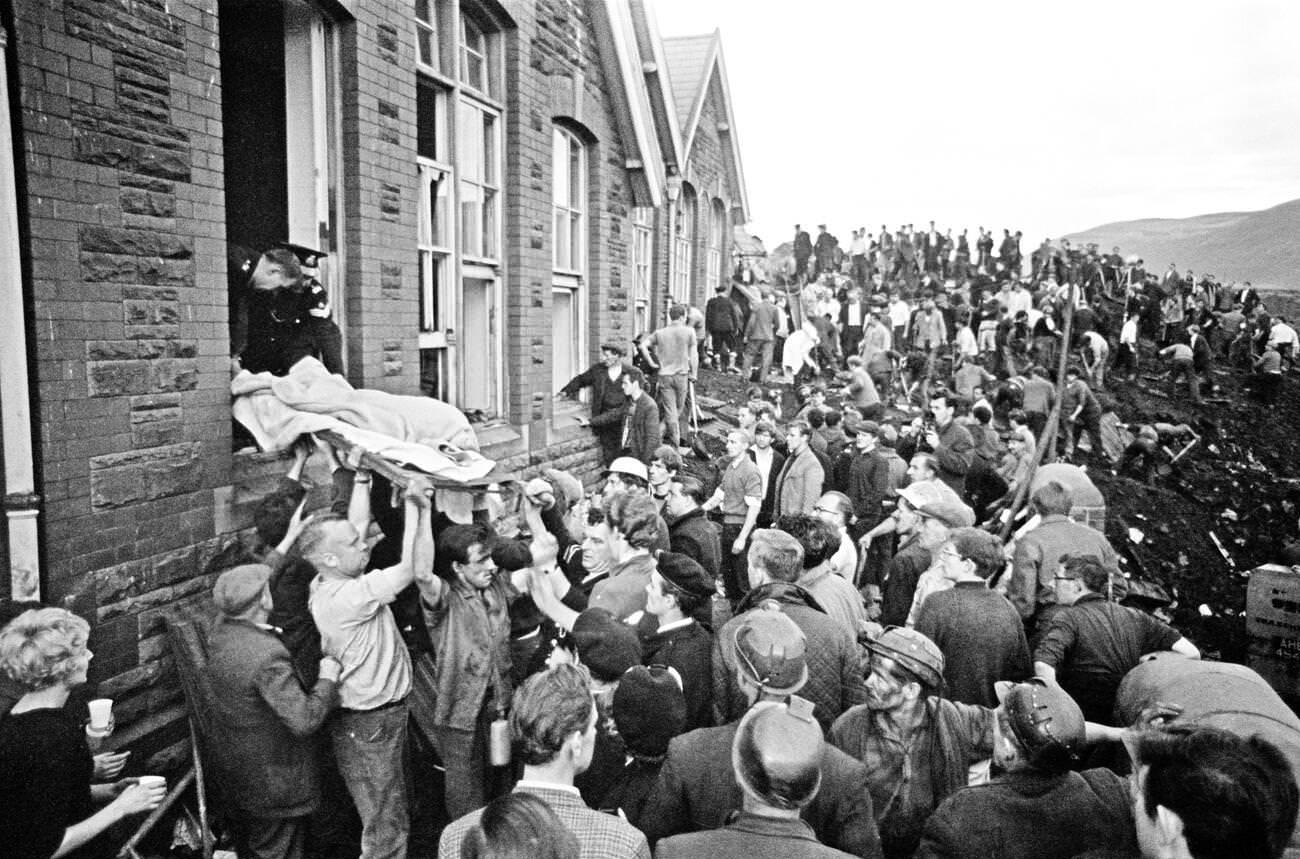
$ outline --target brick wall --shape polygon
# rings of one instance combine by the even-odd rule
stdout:
[[[124,740],[147,738],[149,749],[167,748],[181,737],[173,718],[180,692],[169,682],[159,623],[161,607],[199,598],[209,584],[194,574],[214,544],[213,489],[228,479],[230,450],[224,208],[220,97],[215,6],[140,0],[131,4],[86,0],[57,4],[18,3],[12,44],[18,57],[30,232],[40,449],[42,453],[47,601],[65,601],[94,624],[92,679],[117,700]]]
[[[418,327],[417,178],[415,167],[415,51],[411,4],[402,0],[371,0],[356,4],[357,19],[341,27],[342,135],[346,263],[346,302],[350,381],[355,385],[398,393],[418,393],[419,366],[416,335]]]

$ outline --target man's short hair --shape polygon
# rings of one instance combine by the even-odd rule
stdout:
[[[1174,725],[1159,731],[1140,732],[1129,742],[1136,768],[1147,768],[1134,812],[1154,819],[1161,805],[1179,816],[1189,852],[1196,859],[1236,859],[1273,859],[1282,855],[1295,826],[1300,799],[1295,776],[1286,757],[1273,743],[1257,735],[1247,738],[1218,728]]]
[[[953,531],[950,536],[950,541],[959,556],[972,561],[975,566],[975,573],[981,578],[987,580],[997,572],[1005,567],[1006,560],[1003,550],[1003,545],[996,535],[975,527],[963,527]]]
[[[475,544],[490,553],[495,548],[496,534],[492,527],[485,523],[472,523],[470,524],[456,524],[448,527],[439,534],[437,540],[437,555],[439,559],[444,559],[449,563],[454,562],[462,564],[470,563],[470,550]]]
[[[775,437],[775,428],[772,422],[765,421],[759,421],[754,425],[753,434],[756,436],[760,434],[765,434],[771,437]]]
[[[825,424],[825,419],[826,413],[817,409],[813,409],[807,416],[806,422],[810,428],[814,430],[819,429]]]
[[[657,460],[670,472],[675,472],[681,469],[682,463],[682,457],[675,447],[668,445],[660,445],[654,451],[652,455],[652,461]]]
[[[937,476],[939,472],[939,464],[937,459],[932,453],[915,453],[910,460],[913,462],[919,462],[932,473]]]
[[[644,388],[646,382],[646,378],[643,372],[638,368],[632,365],[625,363],[622,369],[622,378],[628,381],[634,382]]]
[[[274,547],[284,538],[294,513],[306,494],[302,484],[292,481],[272,492],[260,501],[254,511],[254,525],[259,539],[264,547]]]
[[[811,436],[812,428],[808,421],[804,420],[796,420],[787,425],[786,431],[787,437],[792,434],[797,433],[806,439]]]
[[[653,499],[645,492],[634,490],[614,495],[605,502],[604,509],[607,523],[611,529],[621,534],[628,543],[635,548],[650,549],[659,541],[659,515]]]
[[[878,436],[879,443],[882,447],[889,448],[895,448],[898,440],[898,429],[891,424],[882,424]]]
[[[509,721],[523,764],[536,766],[547,764],[554,760],[568,738],[575,732],[586,733],[594,718],[594,707],[589,674],[585,668],[569,664],[560,664],[528,678],[514,696]]]
[[[971,410],[971,415],[976,421],[982,425],[989,425],[993,417],[991,409],[988,406],[981,404]]]
[[[688,475],[683,475],[674,479],[679,488],[682,495],[690,498],[697,504],[702,505],[707,497],[702,482],[696,478]]]
[[[1069,515],[1073,505],[1073,496],[1069,489],[1057,481],[1050,481],[1035,491],[1032,497],[1032,501],[1038,513],[1042,515]]]
[[[1063,577],[1080,581],[1093,593],[1106,594],[1109,588],[1111,574],[1109,570],[1098,556],[1090,554],[1066,555],[1061,560]]]
[[[1008,420],[1023,425],[1027,425],[1028,421],[1027,413],[1022,409],[1016,408],[1009,411],[1008,416]]]
[[[670,319],[675,320],[683,318],[686,314],[686,310],[684,306],[680,304],[675,304],[670,307],[668,314]]]
[[[748,555],[748,564],[760,566],[772,580],[791,582],[796,581],[802,572],[803,549],[799,542],[791,535],[779,530],[769,528],[755,530],[752,535]]]
[[[817,516],[806,514],[787,514],[780,517],[775,524],[776,528],[795,538],[803,550],[802,568],[806,570],[815,568],[823,563],[839,549],[840,537],[837,529],[830,523]]]
[[[292,555],[309,560],[317,554],[328,533],[330,524],[348,521],[343,515],[327,511],[313,515],[307,520],[301,533],[291,550]]]
[[[832,428],[841,424],[843,417],[841,412],[837,410],[832,409],[825,412],[823,416],[825,426]]]

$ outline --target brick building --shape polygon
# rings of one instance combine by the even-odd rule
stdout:
[[[445,398],[471,415],[485,451],[523,475],[552,462],[592,478],[599,461],[590,434],[573,420],[581,406],[555,403],[551,393],[593,360],[604,340],[626,341],[664,318],[668,296],[700,302],[712,284],[729,276],[731,230],[745,221],[747,205],[719,35],[661,40],[650,9],[641,0],[58,0],[0,0],[6,86],[0,102],[0,423],[6,526],[0,532],[0,585],[9,596],[65,603],[93,622],[93,681],[116,700],[120,739],[150,754],[180,754],[182,704],[161,633],[165,613],[204,599],[211,584],[199,572],[218,547],[248,530],[251,507],[285,467],[276,455],[234,449],[229,392],[232,346],[242,335],[226,260],[237,246],[260,248],[285,239],[329,251],[322,275],[344,338],[346,374],[355,386]]]

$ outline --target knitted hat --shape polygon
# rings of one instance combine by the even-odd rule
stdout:
[[[641,649],[639,640],[633,628],[620,622],[607,610],[600,608],[589,608],[580,614],[574,624],[572,638],[580,659],[596,680],[607,682],[618,680],[627,669],[641,663]]]
[[[629,752],[644,757],[660,757],[666,754],[670,739],[682,732],[686,721],[686,703],[680,679],[675,670],[664,666],[649,667],[638,665],[625,671],[613,696],[613,718]]]
[[[243,614],[260,598],[270,579],[271,569],[263,564],[246,564],[226,570],[218,578],[213,589],[213,602],[219,612],[230,617],[235,617]]]

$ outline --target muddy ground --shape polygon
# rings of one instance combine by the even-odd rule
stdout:
[[[1242,387],[1246,374],[1221,365],[1212,373],[1216,389],[1200,407],[1190,402],[1184,389],[1172,392],[1151,343],[1143,348],[1141,373],[1137,381],[1111,380],[1103,396],[1122,423],[1189,423],[1203,439],[1167,473],[1148,486],[1138,476],[1120,475],[1094,468],[1089,473],[1109,502],[1107,533],[1128,576],[1161,584],[1176,600],[1168,611],[1173,623],[1210,657],[1237,662],[1246,662],[1245,604],[1249,572],[1259,564],[1275,562],[1283,545],[1297,539],[1297,519],[1300,509],[1300,373],[1287,373],[1278,405],[1268,407],[1248,398]],[[703,402],[718,419],[703,424],[705,444],[716,458],[723,452],[720,434],[734,418],[735,406],[744,400],[748,384],[738,376],[704,370],[698,387]],[[780,390],[787,415],[794,412],[795,398],[789,385],[769,384],[767,388]],[[708,481],[713,478],[712,466],[689,457],[687,467]],[[1130,528],[1142,534],[1140,543],[1130,539]]]

